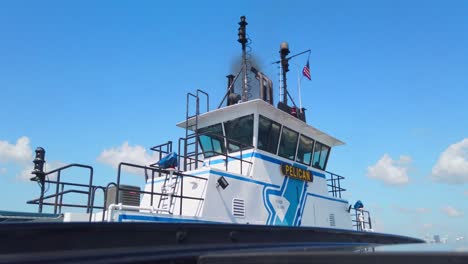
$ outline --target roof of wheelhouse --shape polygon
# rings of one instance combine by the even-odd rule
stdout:
[[[344,142],[329,135],[295,117],[283,111],[276,108],[270,104],[260,99],[257,99],[243,102],[237,104],[213,110],[199,115],[198,118],[198,127],[200,128],[241,117],[250,114],[257,113],[292,129],[296,131],[319,141],[331,147],[337,146],[345,144]],[[186,128],[186,121],[182,121],[177,124],[178,127]],[[193,125],[196,118],[192,118],[188,120],[188,127]]]

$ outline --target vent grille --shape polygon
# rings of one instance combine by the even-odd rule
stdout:
[[[335,226],[336,226],[335,220],[335,216],[334,214],[330,214],[329,217],[330,226],[334,227]]]
[[[232,201],[232,212],[233,216],[238,217],[245,217],[245,201],[242,199],[234,198]]]
[[[106,204],[106,208],[108,208],[110,204],[117,203],[122,203],[123,205],[140,206],[140,187],[136,186],[122,185],[119,186],[125,190],[119,190],[119,194],[118,201],[116,201],[117,186],[111,186],[107,189],[106,196],[107,194]]]

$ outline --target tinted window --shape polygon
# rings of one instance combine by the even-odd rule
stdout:
[[[199,136],[199,140],[204,156],[208,158],[225,152],[223,133],[221,124],[214,125],[199,129],[198,132],[200,134],[204,134]]]
[[[286,127],[283,127],[279,149],[278,154],[279,156],[294,160],[295,156],[296,149],[298,137],[298,133]]]
[[[312,156],[313,145],[314,141],[311,139],[303,135],[302,134],[300,138],[299,145],[296,160],[297,161],[307,165],[310,165]]]
[[[259,149],[275,154],[277,150],[279,138],[280,133],[281,125],[266,118],[261,115],[259,119],[258,138],[258,149]]]
[[[224,126],[228,143],[228,151],[233,152],[238,151],[242,145],[242,149],[251,148],[253,140],[253,115],[249,115],[229,121],[224,123]]]
[[[313,166],[319,169],[324,170],[325,170],[326,163],[330,149],[331,148],[317,141],[314,149],[313,160]]]

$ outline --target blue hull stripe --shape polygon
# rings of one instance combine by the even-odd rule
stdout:
[[[125,220],[149,221],[158,222],[165,222],[186,223],[217,223],[219,224],[223,222],[220,222],[209,221],[194,219],[172,218],[168,217],[153,216],[133,215],[128,215],[122,214],[120,215],[119,216],[118,221],[121,222]]]

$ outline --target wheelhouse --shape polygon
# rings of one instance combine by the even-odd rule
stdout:
[[[325,171],[332,147],[344,144],[343,142],[309,125],[297,118],[293,118],[287,113],[274,107],[261,99],[257,99],[225,107],[202,114],[185,122],[180,122],[177,126],[197,130],[198,140],[202,155],[202,160],[216,159],[220,156],[227,156],[240,155],[240,151],[248,152],[249,150],[297,163],[320,170]]]

